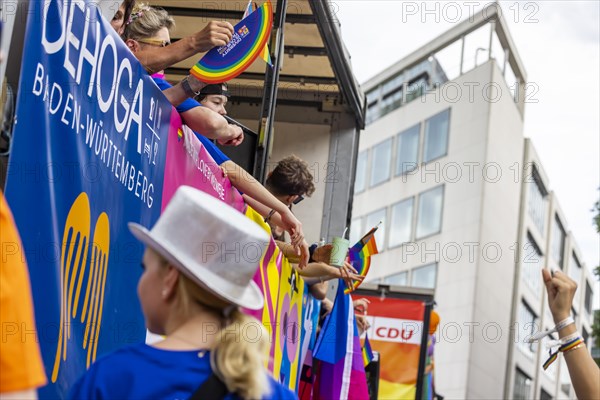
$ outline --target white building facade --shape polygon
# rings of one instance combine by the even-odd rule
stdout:
[[[354,191],[351,231],[351,243],[370,228],[383,222],[375,237],[381,254],[374,256],[368,280],[385,284],[434,288],[438,311],[441,317],[436,348],[436,390],[447,398],[505,398],[526,399],[567,398],[574,396],[562,358],[546,372],[541,367],[548,353],[543,343],[530,345],[524,341],[533,331],[554,326],[548,310],[540,271],[542,267],[560,268],[578,281],[579,287],[573,311],[582,335],[590,336],[592,317],[592,277],[582,258],[533,146],[523,135],[524,106],[527,100],[525,72],[503,19],[491,10],[486,17],[464,22],[400,61],[363,85],[368,100],[367,127],[361,136]],[[487,48],[477,48],[473,65],[466,65],[466,41],[482,33],[486,36]],[[460,49],[457,62],[446,62],[447,49]],[[478,64],[479,51],[487,53],[487,59]]]

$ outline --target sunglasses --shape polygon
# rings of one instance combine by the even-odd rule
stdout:
[[[171,44],[171,42],[169,41],[158,39],[139,39],[138,42],[147,44],[161,47],[165,47]]]
[[[292,204],[297,205],[299,203],[303,200],[304,200],[304,196],[300,195],[298,195],[298,197],[294,200]]]

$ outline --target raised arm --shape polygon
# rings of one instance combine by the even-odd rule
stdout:
[[[570,377],[578,399],[600,399],[600,369],[594,361],[585,345],[563,353],[568,369]],[[552,275],[547,269],[543,269],[542,273],[548,296],[548,303],[555,323],[559,323],[570,316],[573,298],[578,285],[566,275],[559,271],[555,271]],[[577,332],[576,324],[572,323],[559,330],[559,338],[564,338]]]
[[[163,70],[198,53],[206,52],[212,48],[218,46],[222,46],[226,44],[231,40],[233,33],[233,27],[229,22],[223,21],[212,21],[207,24],[205,28],[166,47],[148,47],[140,51],[136,56],[150,74]]]

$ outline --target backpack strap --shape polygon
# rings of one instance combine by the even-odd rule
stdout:
[[[202,383],[191,396],[188,400],[222,400],[229,392],[225,384],[213,373],[212,373],[209,378]]]

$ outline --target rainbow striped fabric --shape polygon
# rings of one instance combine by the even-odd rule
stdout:
[[[362,353],[364,365],[365,367],[369,365],[373,359],[374,358],[373,353],[368,336],[369,335],[365,335],[365,338],[364,343],[362,349]]]
[[[370,257],[378,252],[377,246],[374,235],[378,228],[378,226],[373,228],[354,245],[349,250],[348,256],[350,264],[358,271],[359,275],[364,276],[368,273],[370,266]],[[347,288],[344,293],[347,294],[355,290],[360,286],[361,282],[355,281],[351,289]]]

